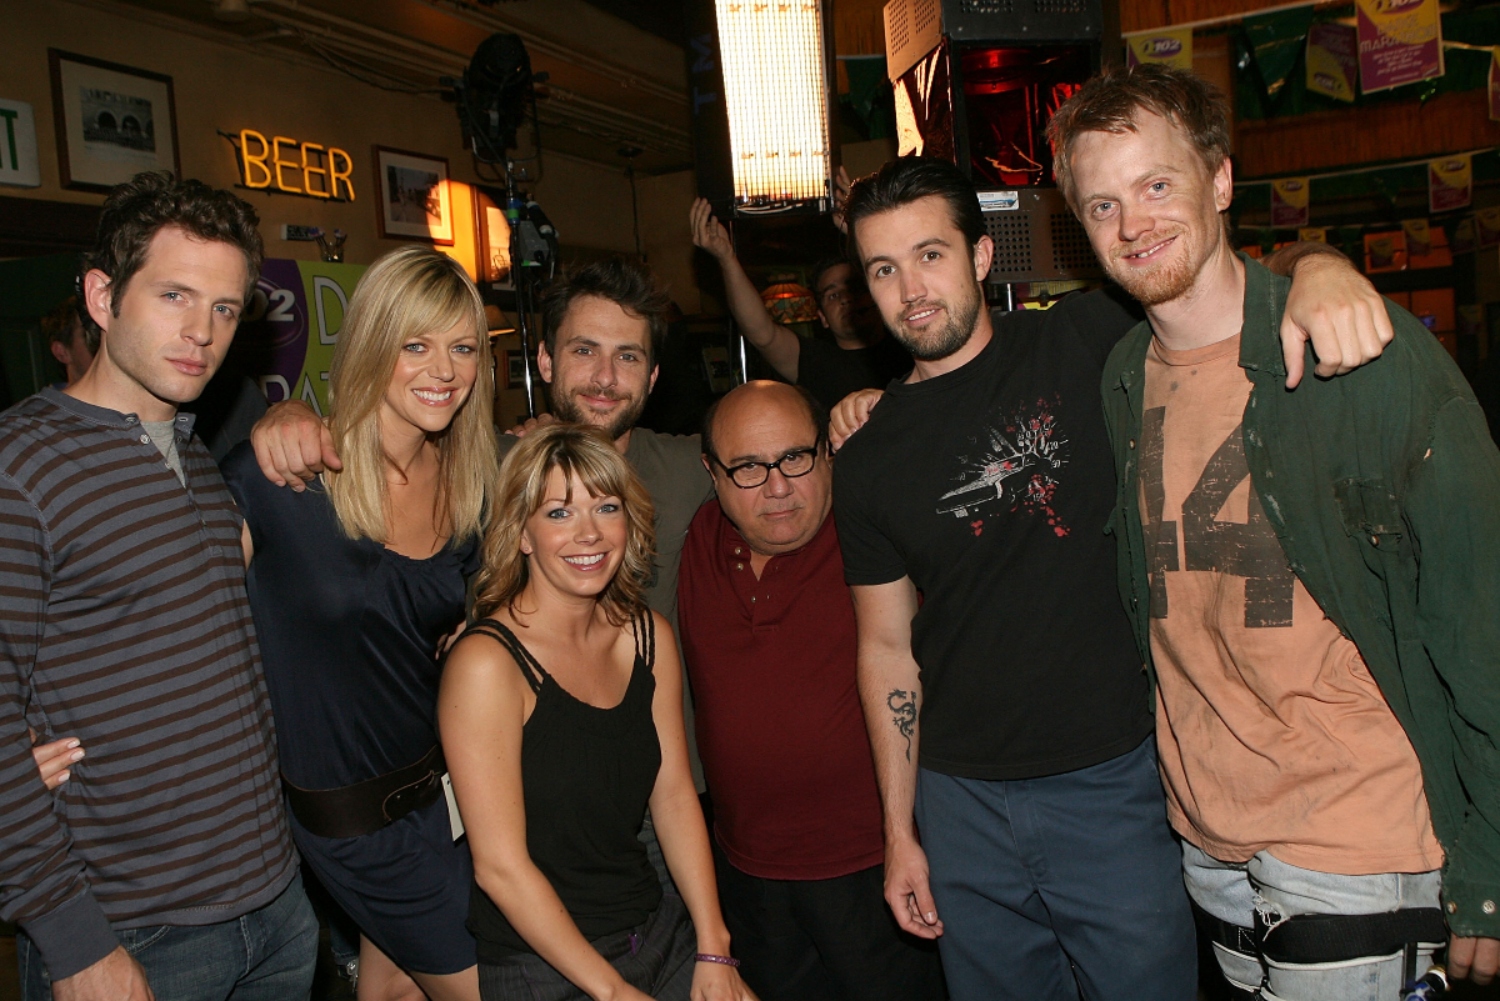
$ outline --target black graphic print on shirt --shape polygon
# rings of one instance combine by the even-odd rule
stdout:
[[[1218,517],[1230,496],[1250,475],[1243,445],[1242,424],[1233,429],[1206,464],[1197,483],[1181,504],[1182,552],[1178,549],[1178,522],[1165,520],[1164,439],[1165,406],[1148,410],[1144,416],[1141,478],[1146,514],[1145,537],[1150,565],[1150,616],[1165,619],[1168,613],[1165,573],[1179,570],[1216,572],[1245,578],[1245,628],[1292,627],[1294,577],[1252,484],[1248,499],[1249,518],[1247,523],[1225,522]]]
[[[969,436],[974,450],[958,457],[961,471],[952,478],[957,485],[938,497],[937,513],[968,520],[975,536],[982,535],[986,515],[1023,512],[1045,518],[1057,536],[1066,537],[1070,530],[1053,506],[1058,482],[1051,474],[1068,462],[1068,438],[1060,433],[1056,416],[1057,400],[1038,399],[1035,404],[986,422],[978,435]]]

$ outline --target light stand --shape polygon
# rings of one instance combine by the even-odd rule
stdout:
[[[530,317],[534,311],[539,287],[553,276],[556,264],[558,247],[555,230],[537,203],[526,196],[516,187],[514,163],[506,163],[506,198],[505,215],[509,224],[511,272],[515,287],[517,322],[516,328],[523,358],[523,383],[528,417],[537,417],[536,389],[532,375],[531,360],[536,354]]]

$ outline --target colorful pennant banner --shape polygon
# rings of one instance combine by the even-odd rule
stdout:
[[[1193,28],[1171,28],[1126,35],[1127,65],[1134,66],[1146,63],[1157,63],[1191,71],[1193,59]]]
[[[1306,177],[1295,177],[1273,180],[1271,184],[1271,220],[1273,226],[1290,228],[1306,226],[1309,221],[1310,199],[1310,179]]]
[[[1359,66],[1357,32],[1354,27],[1335,23],[1312,24],[1308,34],[1305,60],[1306,68],[1306,86],[1309,91],[1349,103],[1354,102]]]
[[[1361,93],[1366,94],[1443,76],[1444,62],[1440,15],[1438,0],[1356,0],[1357,26]]]
[[[1466,208],[1472,203],[1473,179],[1472,155],[1466,154],[1432,160],[1428,164],[1429,210],[1434,214]]]

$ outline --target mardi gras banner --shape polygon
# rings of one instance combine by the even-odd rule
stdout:
[[[1305,61],[1306,67],[1306,87],[1308,91],[1346,102],[1354,102],[1359,65],[1357,33],[1355,27],[1334,23],[1313,24],[1308,32]]]
[[[1468,207],[1472,201],[1473,179],[1472,155],[1465,154],[1434,159],[1428,163],[1429,197],[1429,211],[1433,213],[1457,210]]]
[[[1147,63],[1157,63],[1191,71],[1193,59],[1193,33],[1191,28],[1167,29],[1125,35],[1128,67]]]
[[[1306,226],[1309,221],[1310,189],[1309,177],[1298,177],[1273,180],[1271,184],[1271,221],[1273,226],[1290,228]]]
[[[1476,210],[1475,217],[1477,232],[1477,242],[1480,247],[1488,247],[1500,244],[1500,206]]]
[[[1300,227],[1298,231],[1298,242],[1305,242],[1328,243],[1328,233],[1326,227]]]
[[[353,291],[366,266],[362,265],[271,259],[264,262],[259,282],[237,334],[233,348],[244,371],[258,382],[270,403],[296,398],[307,403],[321,415],[328,408],[328,374],[333,350]]]
[[[1361,92],[1366,94],[1442,76],[1444,72],[1443,52],[1438,0],[1356,0],[1357,25]]]

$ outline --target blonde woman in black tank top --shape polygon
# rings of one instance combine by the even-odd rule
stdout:
[[[643,488],[603,431],[562,423],[531,433],[505,459],[476,589],[476,622],[448,655],[438,707],[442,742],[473,855],[476,877],[469,922],[478,942],[482,998],[754,1001],[739,977],[719,906],[708,838],[688,764],[681,699],[681,667],[667,621],[647,608],[641,594],[652,573],[652,505]],[[648,803],[669,868],[682,896],[665,895],[637,836]]]

